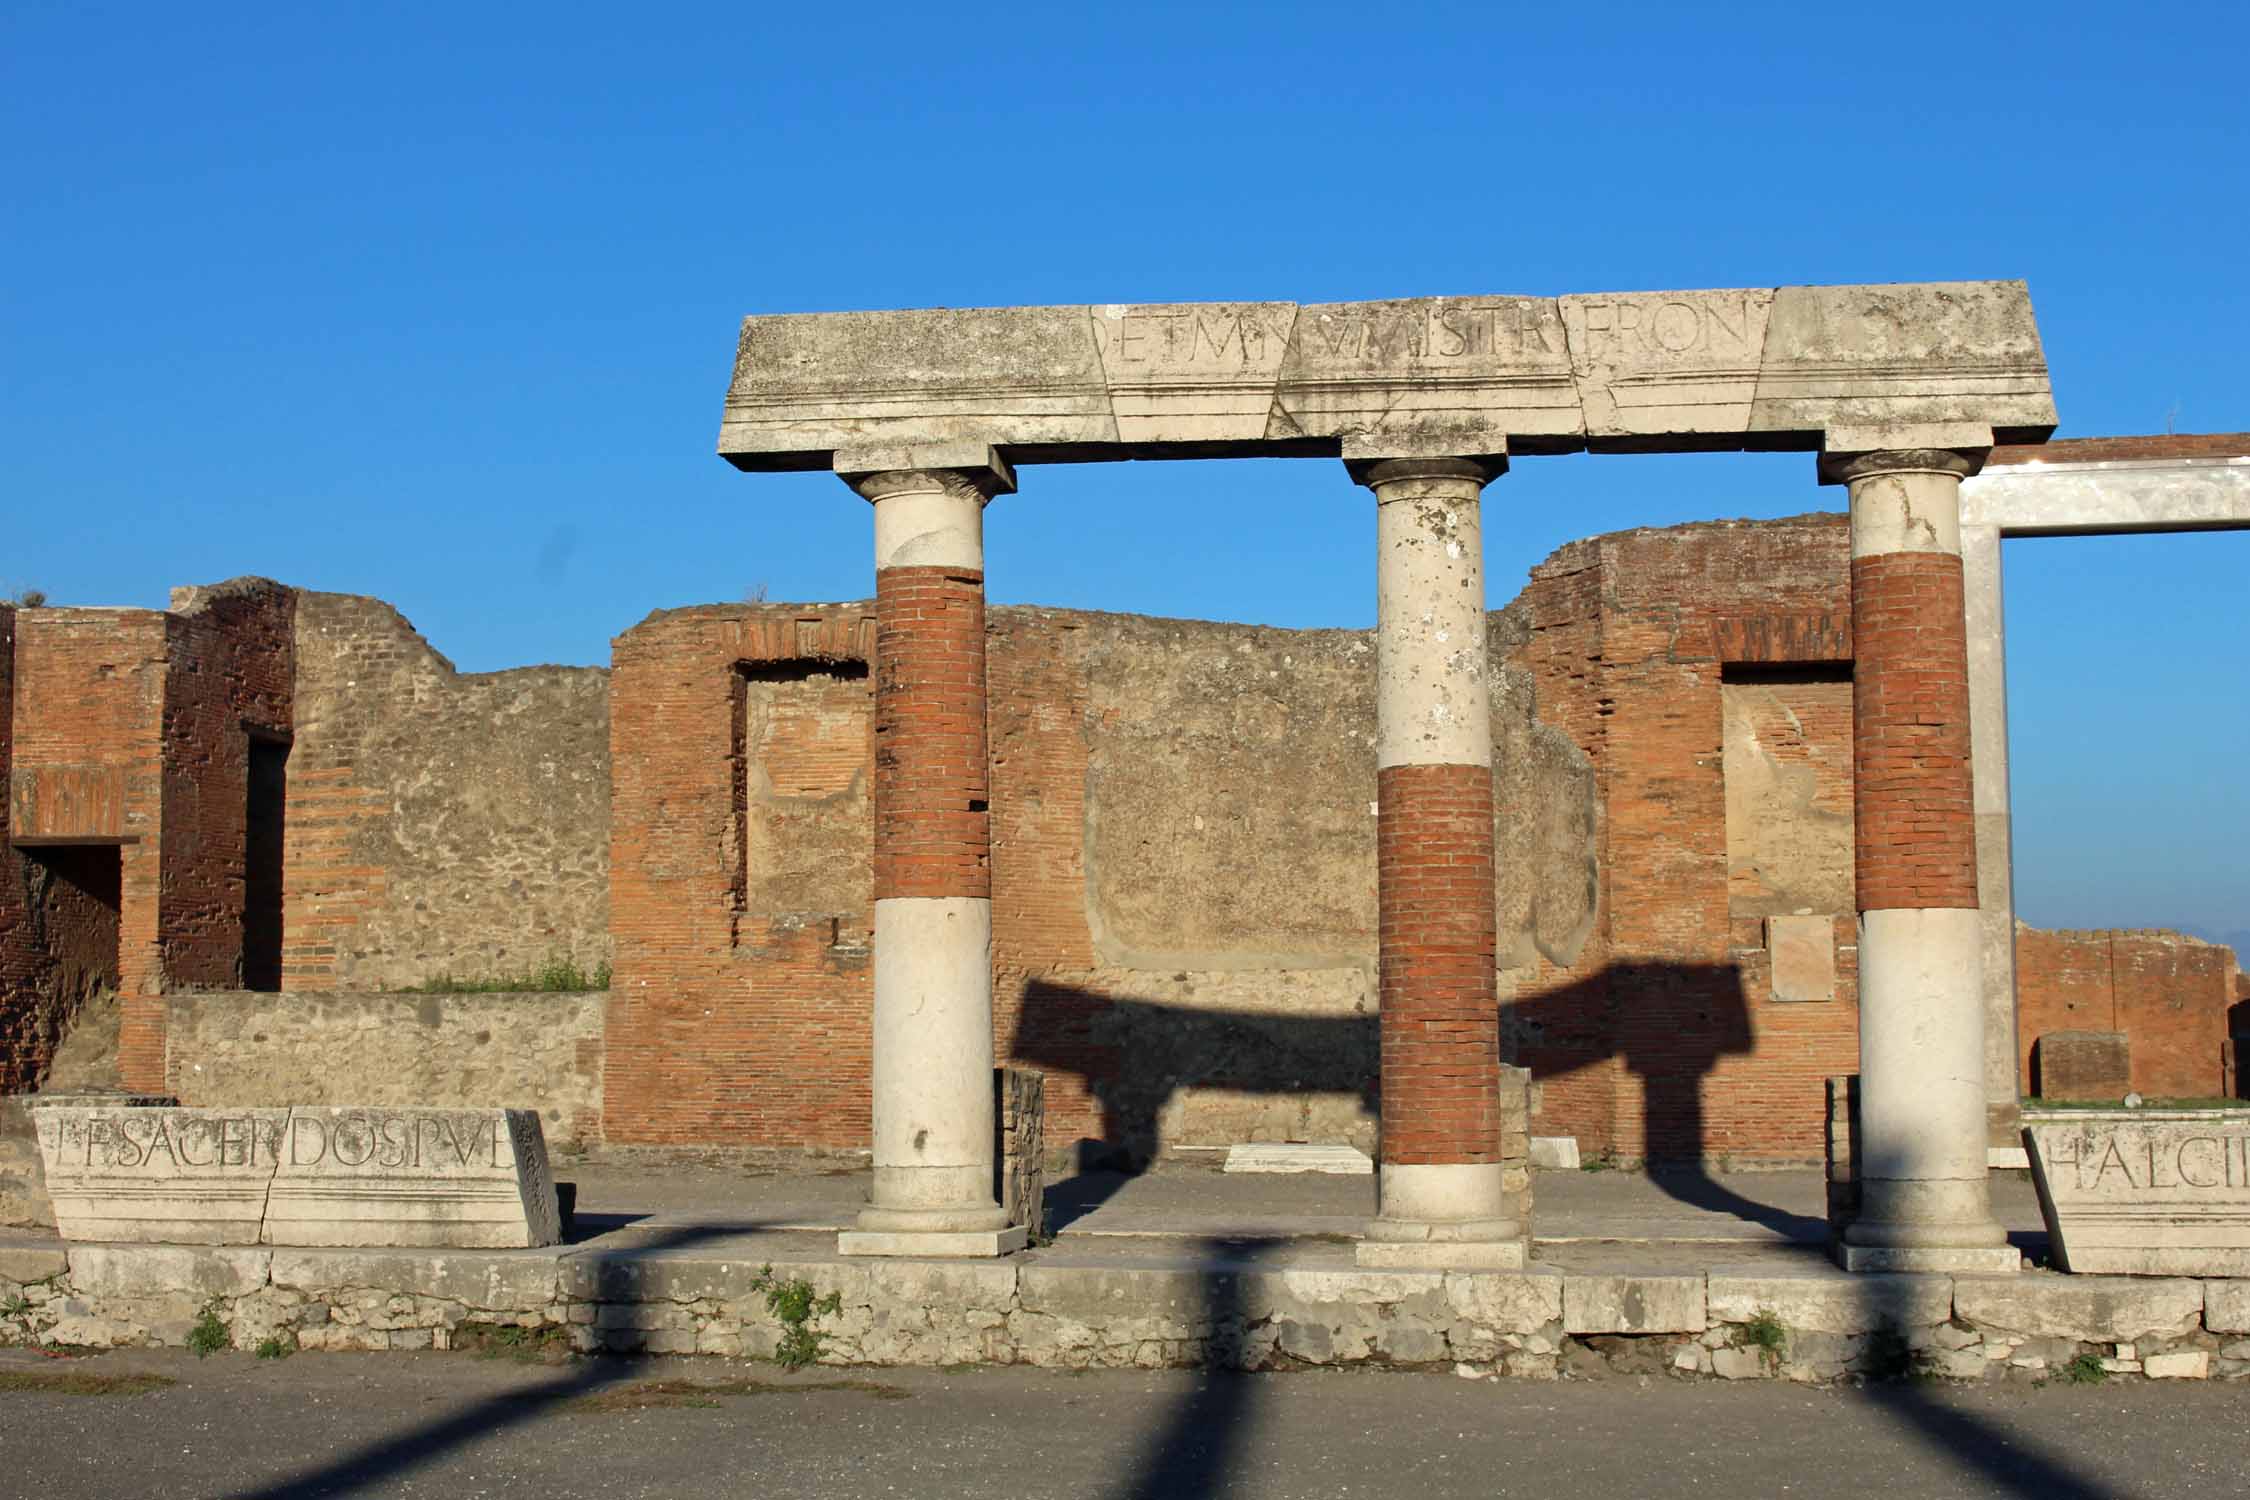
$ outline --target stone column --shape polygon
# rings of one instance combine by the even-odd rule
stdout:
[[[1961,533],[1976,829],[1976,854],[1983,941],[1988,1166],[2026,1168],[2029,1164],[2022,1141],[2014,943],[2015,939],[2001,543],[1999,527],[1963,525]]]
[[[994,1196],[995,1156],[982,509],[991,496],[1014,489],[1006,464],[985,449],[979,462],[940,467],[912,452],[837,455],[837,469],[873,506],[877,567],[874,726],[873,1179],[869,1205],[838,1242],[844,1255],[984,1256],[1021,1249],[1027,1233],[1009,1225]]]
[[[1935,448],[1857,453],[1831,461],[1826,473],[1849,484],[1852,534],[1851,594],[1854,638],[1855,879],[1860,921],[1860,1214],[1844,1235],[1843,1262],[1851,1270],[2012,1272],[2020,1263],[1990,1211],[1987,1183],[1982,926],[1978,899],[1958,489],[1978,458]]]
[[[1369,1266],[1511,1268],[1523,1265],[1522,1227],[1505,1210],[1500,1140],[1491,738],[1479,496],[1504,459],[1382,459],[1352,465],[1353,477],[1376,492],[1378,525],[1377,721],[1381,1106],[1379,1213],[1358,1248],[1358,1263]]]

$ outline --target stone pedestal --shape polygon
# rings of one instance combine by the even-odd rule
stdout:
[[[1860,919],[1860,1079],[1857,1186],[1860,1205],[1839,1253],[1850,1270],[2012,1271],[2020,1262],[1990,1212],[1986,1175],[1984,940],[1978,893],[1958,491],[1978,459],[1942,448],[1862,452],[1831,463],[1826,474],[1851,486],[1854,651],[1855,877]]]
[[[1363,1267],[1514,1268],[1524,1264],[1520,1222],[1509,1214],[1500,1136],[1490,724],[1480,518],[1480,490],[1504,465],[1491,459],[1384,459],[1353,465],[1354,477],[1374,490],[1378,503],[1377,726],[1381,1088],[1379,1214],[1356,1251]]]
[[[869,1206],[838,1242],[846,1255],[987,1256],[1021,1248],[1025,1240],[994,1197],[995,1165],[982,511],[991,496],[1014,488],[1008,467],[986,449],[966,464],[936,465],[928,453],[837,454],[838,470],[874,507],[877,572],[874,730],[873,1179]]]

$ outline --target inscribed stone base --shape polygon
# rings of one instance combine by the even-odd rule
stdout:
[[[556,1244],[560,1237],[559,1213],[538,1116],[534,1111],[314,1107],[234,1110],[40,1105],[35,1114],[50,1197],[64,1239],[134,1243],[524,1248]]]
[[[2056,1265],[2065,1271],[2154,1276],[2250,1276],[2250,1112],[2073,1111],[2065,1119],[2045,1118],[2024,1128]]]
[[[1484,1241],[1431,1241],[1409,1242],[1362,1240],[1355,1246],[1355,1263],[1363,1268],[1418,1270],[1521,1270],[1526,1264],[1525,1247],[1521,1239]]]
[[[1022,1225],[997,1230],[945,1232],[903,1232],[848,1230],[839,1232],[837,1250],[842,1256],[934,1258],[985,1258],[1011,1254],[1027,1248],[1029,1231]]]
[[[1871,1247],[1845,1244],[1836,1247],[1838,1263],[1847,1271],[1859,1272],[2008,1274],[2021,1270],[2021,1255],[2013,1246],[1983,1247]]]

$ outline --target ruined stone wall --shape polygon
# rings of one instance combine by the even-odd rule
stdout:
[[[2038,1037],[2052,1031],[2122,1032],[2129,1038],[2131,1088],[2150,1098],[2196,1098],[2225,1096],[2230,1083],[2223,1055],[2241,974],[2232,948],[2161,930],[2047,931],[2018,924],[2016,935],[2019,1075],[2024,1093],[2032,1093],[2031,1057]]]
[[[1850,750],[1848,530],[1841,516],[1810,516],[1782,522],[1722,522],[1620,533],[1568,545],[1535,569],[1527,591],[1496,623],[1534,696],[1537,723],[1563,731],[1592,766],[1598,796],[1596,920],[1574,952],[1553,944],[1503,971],[1504,1046],[1537,1080],[1537,1132],[1578,1136],[1582,1150],[1635,1159],[1815,1160],[1821,1154],[1823,1077],[1857,1066],[1856,931],[1849,858]],[[1809,916],[1809,960],[1828,976],[1809,1002],[1776,995],[1772,917]]]
[[[872,612],[857,604],[808,608],[716,606],[660,612],[614,641],[610,728],[616,778],[611,803],[611,916],[616,972],[608,1004],[604,1121],[612,1142],[850,1149],[865,1146],[869,1128],[872,902],[870,773]]]
[[[1001,1056],[1045,1069],[1050,1139],[1096,1138],[1132,1152],[1256,1139],[1375,1140],[1373,643],[1364,632],[1302,631],[1005,607],[987,619],[996,1042]],[[869,717],[864,606],[703,608],[658,614],[616,642],[613,920],[619,965],[611,1006],[608,1121],[613,1140],[859,1147],[867,1132]],[[1528,693],[1498,699],[1503,946],[1522,953],[1581,944],[1591,923],[1593,786],[1586,762],[1561,735],[1532,724]]]
[[[341,992],[280,994],[235,991],[178,993],[169,997],[165,1089],[190,1107],[345,1105],[537,1109],[550,1149],[569,1150],[600,1140],[604,996],[598,993],[434,995]]]
[[[496,673],[460,674],[389,605],[362,596],[299,593],[295,626],[296,726],[287,766],[283,988],[293,990],[404,988],[443,975],[480,978],[523,973],[562,956],[591,973],[607,960],[609,751],[607,673],[593,668],[536,667]]]

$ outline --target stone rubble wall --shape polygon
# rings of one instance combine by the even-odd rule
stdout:
[[[168,997],[166,1076],[168,1091],[192,1107],[227,1108],[327,1105],[537,1109],[551,1151],[570,1153],[600,1140],[606,993],[503,992],[483,994],[233,992],[190,992]]]
[[[398,989],[446,975],[479,979],[531,970],[566,957],[590,974],[609,961],[609,673],[602,668],[530,667],[501,672],[459,673],[391,604],[360,596],[298,590],[295,616],[296,722],[287,775],[283,989],[290,991]]]
[[[1253,1257],[1225,1269],[1073,1264],[1073,1256],[966,1262],[711,1259],[656,1253],[428,1252],[99,1246],[0,1248],[0,1344],[78,1348],[181,1345],[206,1312],[222,1323],[234,1348],[252,1351],[267,1340],[314,1351],[478,1348],[494,1339],[595,1353],[771,1357],[781,1332],[757,1283],[764,1272],[840,1295],[842,1311],[814,1319],[824,1365],[1018,1364],[1052,1368],[1215,1367],[1268,1370],[1349,1365],[1454,1368],[1458,1374],[1546,1380],[1636,1374],[1823,1382],[1910,1375],[2029,1384],[2059,1378],[2075,1360],[2115,1377],[2250,1378],[2250,1281],[2083,1277],[1846,1276],[1795,1271],[1670,1276],[1407,1272],[1261,1267]]]

